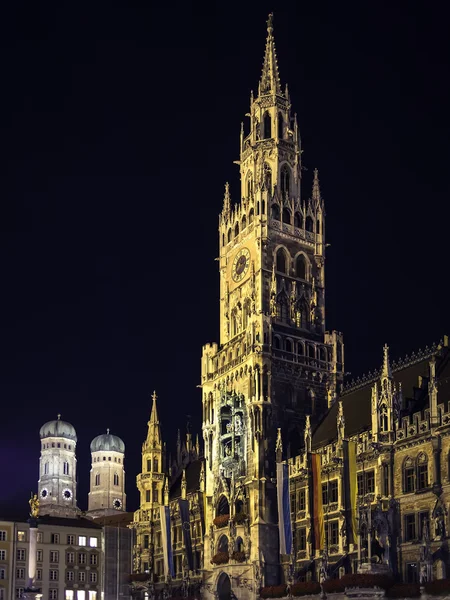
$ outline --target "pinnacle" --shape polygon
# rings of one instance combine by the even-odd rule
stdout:
[[[267,32],[268,32],[262,72],[259,88],[260,94],[272,93],[282,95],[275,45],[273,34],[273,12],[269,16],[267,23]]]

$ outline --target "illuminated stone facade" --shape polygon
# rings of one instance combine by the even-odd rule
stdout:
[[[322,465],[322,497],[330,576],[354,571],[379,556],[381,561],[389,565],[397,578],[409,582],[418,582],[421,574],[428,580],[448,577],[450,565],[447,549],[450,524],[448,513],[450,498],[450,359],[447,337],[438,345],[391,365],[386,345],[380,371],[343,389],[337,401],[313,433],[307,428],[305,432],[305,452],[290,460],[291,513],[295,531],[294,540],[295,571],[298,578],[317,579],[322,551],[314,540],[312,506],[313,493],[311,475],[308,465],[308,451],[321,454]],[[349,464],[346,459],[345,446],[348,442],[356,444],[356,488],[357,492],[356,537],[352,538],[349,490],[345,483],[349,474]]]
[[[98,436],[92,440],[90,448],[91,450],[92,464],[90,476],[90,489],[88,503],[88,516],[92,518],[114,514],[118,511],[126,511],[125,478],[124,464],[125,456],[125,446],[122,440],[117,436],[113,435],[107,429],[107,433]]]
[[[77,436],[74,428],[71,424],[61,420],[59,414],[57,419],[46,423],[40,428],[41,450],[38,487],[41,514],[46,514],[54,516],[71,517],[77,516],[80,512],[77,506],[76,449]]]
[[[167,464],[157,409],[157,398],[155,392],[152,397],[152,407],[147,436],[142,446],[142,471],[137,477],[137,484],[140,494],[140,508],[134,514],[134,520],[131,526],[135,531],[135,539],[132,584],[135,595],[168,593],[169,587],[173,589],[189,586],[189,590],[199,589],[201,581],[201,567],[203,562],[204,510],[204,488],[205,482],[204,461],[200,455],[199,442],[193,443],[191,432],[187,432],[185,442],[178,434],[176,458],[171,464]],[[163,551],[161,534],[160,507],[165,505],[170,507],[172,548],[175,577],[166,578],[164,571]],[[187,562],[183,537],[183,526],[190,527],[187,522],[183,523],[180,516],[179,499],[189,500],[190,526],[193,555],[193,569],[189,570]]]
[[[239,167],[241,179],[240,201],[232,205],[230,190],[226,184],[223,209],[219,218],[220,342],[203,346],[201,379],[203,407],[203,430],[206,470],[205,596],[232,584],[233,593],[240,598],[254,595],[261,585],[277,584],[280,577],[275,476],[275,447],[277,428],[282,428],[292,456],[301,449],[306,415],[316,424],[325,412],[343,378],[343,342],[341,333],[325,331],[325,209],[319,186],[318,171],[314,171],[311,195],[304,197],[301,191],[302,178],[300,136],[288,89],[281,87],[271,18],[269,18],[263,69],[256,97],[251,95],[248,132],[241,131]],[[236,586],[236,581],[245,571],[246,587]],[[226,564],[218,564],[224,552],[228,553]]]

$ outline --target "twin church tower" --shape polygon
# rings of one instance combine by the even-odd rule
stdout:
[[[77,505],[76,449],[77,437],[74,427],[61,419],[59,414],[57,419],[46,423],[40,428],[41,450],[38,489],[41,514],[64,517],[74,517],[82,513]],[[112,514],[126,509],[125,478],[124,464],[125,446],[122,440],[108,431],[93,439],[90,446],[92,461],[88,507],[88,515],[94,518],[103,515]]]

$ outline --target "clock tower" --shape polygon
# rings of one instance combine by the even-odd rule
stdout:
[[[343,342],[341,333],[327,331],[325,325],[325,211],[316,168],[311,179],[312,192],[304,199],[301,192],[302,175],[300,135],[296,116],[293,112],[288,87],[281,87],[273,31],[273,22],[271,14],[267,23],[267,38],[262,72],[256,96],[251,93],[248,129],[241,127],[239,164],[241,182],[240,201],[232,205],[229,184],[225,185],[223,209],[219,217],[220,342],[203,346],[201,377],[206,468],[206,530],[210,540],[205,546],[205,566],[224,550],[226,537],[229,566],[221,564],[221,574],[232,568],[234,553],[241,549],[247,562],[254,566],[255,585],[272,585],[278,581],[279,561],[275,478],[275,448],[277,428],[281,428],[285,450],[293,455],[297,453],[304,437],[305,416],[310,415],[314,424],[333,402],[343,378]],[[224,523],[229,514],[229,531],[221,531],[215,523]]]

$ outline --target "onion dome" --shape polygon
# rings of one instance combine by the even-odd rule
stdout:
[[[59,413],[57,420],[50,421],[44,424],[40,429],[40,438],[43,439],[48,437],[65,438],[76,442],[77,438],[75,428],[69,423],[61,420],[61,416]]]
[[[119,452],[124,454],[125,450],[125,445],[121,438],[115,435],[110,434],[107,428],[107,433],[99,435],[92,440],[90,447],[91,452],[108,451],[112,451]]]

